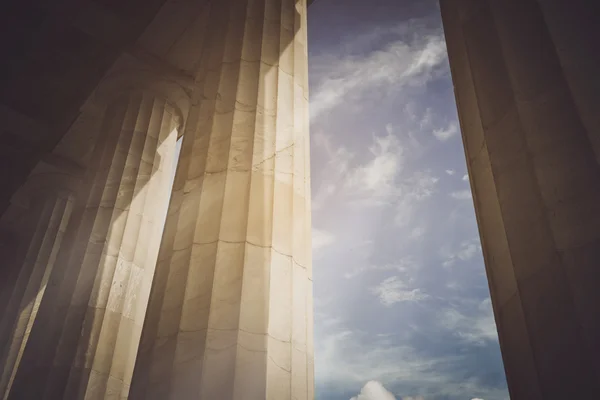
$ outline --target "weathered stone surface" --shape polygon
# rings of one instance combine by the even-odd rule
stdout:
[[[177,128],[181,121],[174,108],[165,99],[144,91],[133,91],[125,94],[118,93],[106,107],[101,123],[102,128],[93,149],[89,166],[82,184],[77,187],[71,218],[66,226],[61,246],[53,249],[53,260],[44,271],[44,296],[35,319],[29,322],[26,329],[31,331],[27,345],[21,353],[8,398],[71,399],[93,399],[127,395],[154,269],[169,193]],[[38,278],[35,269],[29,276],[29,283]],[[43,234],[52,236],[52,231],[46,226]],[[13,337],[24,329],[18,325]]]
[[[203,85],[201,101],[192,106],[185,132],[171,202],[130,394],[131,399],[313,399],[312,296],[312,277],[310,263],[310,189],[308,143],[308,107],[306,33],[306,3],[289,0],[230,1],[212,5],[206,20],[207,45],[201,55],[198,76]]]

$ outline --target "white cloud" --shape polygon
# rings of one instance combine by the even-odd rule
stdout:
[[[460,369],[464,364],[464,355],[459,354],[437,355],[426,355],[404,342],[402,338],[407,338],[416,333],[410,323],[390,333],[375,332],[371,333],[350,329],[339,319],[337,312],[335,318],[329,317],[315,302],[315,326],[321,327],[315,331],[315,345],[316,369],[315,378],[319,384],[326,384],[341,391],[346,390],[349,386],[362,385],[367,381],[375,380],[388,387],[394,384],[401,384],[413,388],[425,388],[441,397],[471,398],[468,394],[479,393],[487,393],[495,399],[507,393],[502,389],[482,388],[476,379],[470,378],[465,380],[457,379],[454,373],[454,366]],[[425,400],[416,396],[411,400]],[[412,399],[410,397],[402,397],[402,400]],[[325,321],[332,322],[328,326]]]
[[[410,272],[415,270],[418,266],[412,257],[405,257],[396,262],[397,263],[378,265],[370,265],[356,268],[349,272],[344,275],[345,278],[350,279],[355,277],[363,273],[373,271],[394,271],[408,276]]]
[[[464,181],[468,181],[469,179],[469,178],[468,174],[464,174],[466,175],[463,175],[462,180]]]
[[[411,177],[403,181],[400,194],[397,198],[395,217],[395,221],[396,225],[401,227],[409,225],[415,216],[417,206],[425,200],[431,197],[435,191],[439,179],[431,175],[429,171],[415,172]]]
[[[386,306],[390,306],[397,303],[406,302],[418,302],[429,298],[429,296],[418,288],[410,289],[406,283],[397,276],[392,276],[379,283],[376,287],[371,288],[371,292],[377,296],[382,304]]]
[[[348,203],[365,207],[394,205],[396,209],[395,223],[401,226],[407,224],[411,217],[417,204],[432,196],[439,180],[428,171],[408,172],[405,167],[407,154],[412,147],[406,150],[395,134],[373,135],[371,143],[368,147],[367,158],[357,162],[355,154],[343,146],[335,148],[327,135],[319,133],[315,141],[328,157],[326,177],[319,184],[313,196],[313,210],[321,209],[328,200],[334,195]]]
[[[446,171],[445,169],[446,174],[450,175],[451,176],[455,174],[455,170],[451,169],[447,169]]]
[[[473,398],[473,399],[470,400],[483,400],[485,399],[477,398]]]
[[[469,243],[464,245],[463,245],[459,252],[457,253],[457,257],[461,260],[465,261],[470,259],[474,257],[477,253],[480,248],[477,244],[473,243]]]
[[[439,321],[442,326],[467,342],[473,345],[482,346],[488,343],[497,341],[498,337],[495,323],[490,299],[488,298],[479,303],[474,311],[473,315],[466,316],[464,312],[454,308],[446,309],[440,312]]]
[[[409,238],[414,239],[420,239],[424,236],[427,231],[426,227],[422,225],[418,225],[411,230],[409,234]]]
[[[449,267],[454,265],[458,261],[467,261],[472,259],[481,252],[481,247],[479,238],[473,238],[471,239],[462,241],[456,249],[452,250],[445,246],[442,249],[441,253],[444,258],[442,265],[445,267]]]
[[[403,153],[403,149],[397,137],[391,134],[383,136],[373,136],[373,144],[369,147],[369,151],[372,157],[369,161],[362,165],[358,166],[349,173],[346,178],[346,186],[350,189],[357,192],[366,194],[376,203],[380,202],[395,192],[395,178],[401,172],[403,161],[402,157]]]
[[[335,236],[331,233],[313,228],[312,231],[312,246],[314,252],[328,246],[335,242]]]
[[[427,129],[431,127],[433,123],[433,113],[432,108],[428,107],[423,114],[419,123],[420,128],[424,130],[425,129]]]
[[[470,190],[468,189],[465,190],[455,191],[451,193],[450,194],[451,197],[455,199],[462,200],[467,200],[472,198],[472,194]]]
[[[410,41],[399,39],[390,43],[381,50],[374,51],[364,56],[331,54],[314,56],[311,62],[312,71],[317,81],[312,92],[310,106],[311,118],[315,119],[327,112],[360,96],[367,91],[392,89],[396,92],[406,85],[421,85],[432,79],[434,70],[445,62],[447,57],[445,42],[442,33],[438,31],[431,34],[421,36],[418,40]],[[396,34],[392,28],[387,34]]]
[[[434,129],[433,134],[438,140],[442,141],[446,141],[454,136],[458,133],[458,125],[454,121],[450,123],[447,127],[443,128]]]
[[[383,386],[380,382],[376,381],[370,381],[365,384],[360,393],[356,396],[351,398],[350,400],[397,400],[395,396]]]

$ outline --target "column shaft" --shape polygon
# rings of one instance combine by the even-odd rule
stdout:
[[[132,399],[233,399],[258,400],[313,399],[312,280],[310,253],[310,181],[309,177],[306,2],[293,0],[231,0],[215,3],[211,6],[201,78],[204,88],[199,101],[191,110],[183,140],[182,149],[133,380],[131,394]]]
[[[39,399],[102,399],[115,396],[126,399],[153,274],[171,180],[171,170],[176,139],[177,117],[173,108],[164,100],[146,92],[135,92],[118,97],[106,110],[101,134],[95,148],[85,185],[81,189],[51,276],[11,391],[8,399],[34,398]]]
[[[445,0],[441,5],[460,121],[491,293],[511,399],[516,400],[578,398],[592,398],[600,392],[599,349],[598,345],[600,305],[598,264],[600,260],[600,172],[591,138],[599,133],[589,131],[590,124],[584,124],[581,105],[568,82],[539,4],[536,0],[502,1]],[[591,40],[580,36],[577,40]]]
[[[20,240],[28,242],[26,255],[24,261],[13,267],[18,269],[18,275],[15,281],[11,281],[11,287],[5,289],[9,297],[5,302],[6,308],[0,323],[0,342],[2,346],[0,362],[0,394],[7,395],[26,343],[41,300],[56,259],[56,253],[60,247],[63,235],[72,210],[73,196],[69,193],[50,193],[43,194],[45,198],[33,200],[34,205],[28,211],[36,217],[37,221],[35,230],[29,239],[24,238]],[[6,213],[12,213],[10,206]]]

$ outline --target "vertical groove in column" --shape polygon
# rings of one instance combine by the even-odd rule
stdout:
[[[184,136],[157,265],[136,363],[130,397],[142,399],[168,399],[172,379],[179,379],[173,365],[175,360],[179,326],[184,306],[185,283],[188,278],[187,266],[192,260],[192,256],[199,260],[203,256],[202,251],[207,248],[210,265],[211,247],[216,247],[216,241],[195,241],[194,236],[200,211],[201,193],[207,169],[210,137],[209,133],[216,102],[216,91],[220,80],[218,68],[223,57],[223,42],[227,26],[226,3],[220,2],[211,6],[206,52],[213,57],[203,57],[201,61],[205,75],[204,80],[211,83],[204,86],[204,93],[196,93],[196,105],[191,109]],[[196,385],[201,376],[193,366],[201,363],[203,353],[186,351],[181,354],[181,361],[190,364],[187,379],[194,381],[191,385]],[[195,332],[201,335],[188,340],[196,340],[199,351],[204,351],[204,340],[200,333],[207,328],[197,329],[190,325],[183,328],[191,337]],[[209,202],[208,214],[220,219],[220,209]],[[200,304],[211,297],[197,295],[185,302]],[[206,268],[203,283],[212,286],[212,269]],[[186,383],[181,382],[180,387],[185,389]],[[198,129],[204,134],[196,134]]]
[[[307,185],[307,169],[311,168],[306,148],[309,128],[307,114],[308,107],[307,78],[308,73],[307,54],[307,43],[306,6],[305,2],[296,2],[295,7],[294,29],[295,33],[294,50],[294,151],[294,254],[293,298],[292,363],[292,398],[305,400],[312,399],[313,394],[310,389],[312,370],[311,363],[312,351],[309,352],[309,338],[312,334],[312,326],[308,320],[313,317],[310,308],[310,299],[312,283],[309,277],[308,269],[309,255],[307,245],[310,241],[310,220],[307,216],[307,205],[310,201],[310,191]]]
[[[276,0],[276,7],[272,7],[279,37],[279,48],[277,54],[277,93],[276,104],[273,208],[271,217],[272,229],[272,245],[269,285],[270,291],[269,298],[267,364],[267,399],[291,399],[291,381],[292,361],[291,357],[292,325],[293,246],[293,158],[294,146],[293,103],[294,99],[293,80],[293,64],[294,16],[293,1]]]
[[[3,345],[2,372],[0,383],[0,393],[3,393],[3,398],[7,397],[19,363],[41,300],[47,285],[48,278],[54,266],[57,251],[60,245],[66,224],[70,217],[72,206],[72,198],[69,194],[61,193],[46,193],[41,195],[49,199],[40,199],[42,211],[36,232],[31,242],[25,262],[21,268],[20,280],[22,284],[17,283],[8,306],[17,313],[11,319],[6,313],[2,320],[2,341]]]
[[[122,119],[127,107],[116,108],[112,107],[105,116],[102,131],[107,134],[99,135],[88,171],[81,187],[76,196],[78,200],[74,205],[73,214],[65,233],[64,242],[69,244],[61,247],[57,257],[56,265],[50,277],[44,298],[40,305],[38,316],[34,325],[18,371],[16,375],[10,398],[41,398],[52,367],[53,352],[58,344],[61,326],[65,321],[69,298],[72,292],[74,283],[72,278],[78,275],[77,263],[70,260],[80,261],[91,231],[91,224],[89,220],[89,213],[86,214],[87,203],[91,193],[98,188],[97,182],[106,179],[106,175],[99,168],[105,153],[113,153],[119,135],[111,135],[110,131],[115,129],[112,125],[114,120]],[[37,385],[28,385],[30,380],[35,380]]]
[[[189,117],[151,296],[132,384],[131,398],[138,399],[287,399],[292,399],[292,302],[294,278],[294,252],[301,259],[302,238],[308,233],[305,224],[295,225],[294,218],[306,219],[305,154],[295,140],[306,143],[306,111],[294,112],[295,96],[294,63],[307,60],[296,60],[296,30],[302,22],[296,18],[295,0],[232,0],[212,5],[208,32],[216,36],[207,39],[208,47],[202,58],[202,99],[192,109]],[[301,348],[308,330],[300,321],[298,325],[304,333],[297,338]],[[303,304],[298,316],[306,314],[307,301],[297,292]],[[304,13],[306,7],[303,1],[298,5]]]
[[[60,337],[53,361],[49,384],[45,392],[48,397],[68,395],[73,398],[81,397],[86,390],[85,384],[92,369],[84,362],[94,357],[97,341],[97,330],[102,327],[102,319],[106,310],[100,306],[97,314],[90,310],[96,318],[100,319],[95,326],[89,322],[88,305],[94,288],[101,282],[106,289],[102,293],[107,297],[110,293],[110,283],[118,261],[118,255],[128,216],[129,206],[133,198],[135,183],[135,177],[141,158],[140,150],[143,146],[146,131],[148,127],[151,103],[141,95],[134,95],[125,99],[128,103],[126,116],[112,133],[120,136],[114,154],[107,154],[106,163],[100,164],[100,170],[107,170],[107,179],[97,183],[98,187],[97,196],[91,197],[87,211],[92,219],[91,234],[86,244],[81,264],[77,263],[78,271],[75,284],[67,305],[67,318],[62,327]],[[81,346],[86,346],[90,352],[81,359]]]
[[[148,290],[153,273],[155,259],[146,255],[157,253],[148,247],[160,240],[161,228],[152,227],[153,220],[164,214],[157,199],[164,199],[170,180],[170,167],[175,145],[177,117],[173,108],[164,101],[144,92],[134,92],[115,101],[106,112],[103,135],[94,152],[89,184],[83,191],[83,202],[78,206],[68,230],[69,244],[62,247],[58,260],[62,263],[50,279],[53,296],[48,295],[40,310],[44,315],[32,334],[38,336],[26,350],[26,364],[17,376],[18,387],[10,398],[46,398],[101,399],[107,396],[127,396]],[[26,379],[35,375],[40,385],[35,388],[26,388]]]

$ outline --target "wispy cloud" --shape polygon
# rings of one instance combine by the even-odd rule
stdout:
[[[445,169],[446,174],[452,176],[455,174],[455,170],[451,169],[447,169],[446,171]]]
[[[362,56],[331,54],[314,56],[311,65],[315,73],[319,75],[318,79],[312,90],[311,103],[311,116],[314,120],[327,112],[370,90],[391,88],[398,90],[407,85],[422,85],[434,77],[435,70],[446,61],[447,56],[444,38],[442,33],[438,31],[425,36],[421,36],[416,39],[399,38],[380,49]],[[393,34],[399,30],[393,27],[388,30],[388,34]]]
[[[320,230],[313,228],[312,231],[312,247],[315,252],[330,245],[335,242],[335,237],[332,233]]]
[[[322,328],[317,332],[315,356],[317,360],[317,371],[316,375],[317,385],[326,384],[330,387],[346,388],[372,381],[376,381],[384,387],[388,393],[415,393],[410,397],[399,397],[403,400],[408,399],[421,400],[424,392],[431,393],[433,399],[440,397],[445,398],[471,398],[473,394],[490,393],[494,399],[504,398],[504,391],[482,387],[476,379],[460,377],[464,373],[460,369],[464,362],[465,354],[455,353],[436,356],[422,354],[412,346],[399,343],[400,337],[411,331],[410,327],[405,327],[397,333],[389,334],[371,334],[361,331],[346,328],[341,320],[325,329],[320,319],[323,315],[317,316],[316,326]],[[365,392],[364,388],[356,397],[360,400],[366,399],[357,396],[387,393],[371,383]]]
[[[455,136],[458,132],[458,125],[453,121],[446,126],[447,127],[435,129],[433,130],[433,134],[438,140],[442,141],[446,141],[451,138]]]
[[[454,308],[445,309],[440,312],[439,320],[441,325],[450,332],[468,343],[478,346],[483,346],[490,342],[498,342],[498,336],[492,310],[491,301],[487,298],[479,303],[472,314],[467,315],[465,311]]]
[[[441,252],[444,259],[442,266],[447,267],[453,266],[456,262],[461,261],[467,261],[472,259],[481,252],[481,247],[480,242],[478,238],[472,238],[461,242],[456,249],[450,251],[447,247],[443,247]]]
[[[460,190],[451,192],[450,195],[453,198],[459,200],[467,200],[472,198],[472,194],[470,190],[468,189],[464,189],[466,190]]]
[[[431,196],[434,192],[439,179],[432,175],[430,171],[406,171],[406,166],[408,154],[412,149],[402,144],[397,135],[387,132],[382,135],[371,135],[372,140],[365,155],[359,160],[355,153],[349,150],[343,145],[335,146],[330,138],[326,135],[321,133],[317,134],[315,140],[327,155],[327,171],[313,196],[313,209],[317,210],[321,208],[328,199],[337,196],[343,198],[345,203],[363,207],[384,206],[394,206],[396,210],[396,222],[400,225],[405,225],[414,211],[416,205]]]
[[[424,201],[432,196],[436,189],[439,178],[432,175],[430,171],[420,171],[412,174],[409,178],[405,179],[402,186],[400,195],[398,198],[395,209],[395,216],[394,218],[396,225],[401,227],[408,226],[413,220],[416,213],[416,208]]]
[[[412,257],[405,257],[394,263],[380,265],[374,264],[376,265],[361,266],[363,267],[356,268],[350,271],[345,274],[345,278],[350,279],[355,277],[363,273],[377,271],[395,271],[404,274],[408,274],[418,268],[418,267],[415,261]]]
[[[375,294],[383,305],[388,306],[403,302],[419,302],[430,297],[419,288],[410,288],[408,284],[398,276],[393,276],[384,280],[370,290]]]
[[[373,135],[373,142],[369,149],[371,157],[366,163],[356,166],[346,177],[345,183],[347,188],[356,193],[365,196],[364,202],[368,204],[376,205],[387,201],[390,196],[398,194],[395,182],[397,176],[402,172],[403,160],[403,149],[397,137],[391,134],[387,134],[384,136],[379,136]]]

